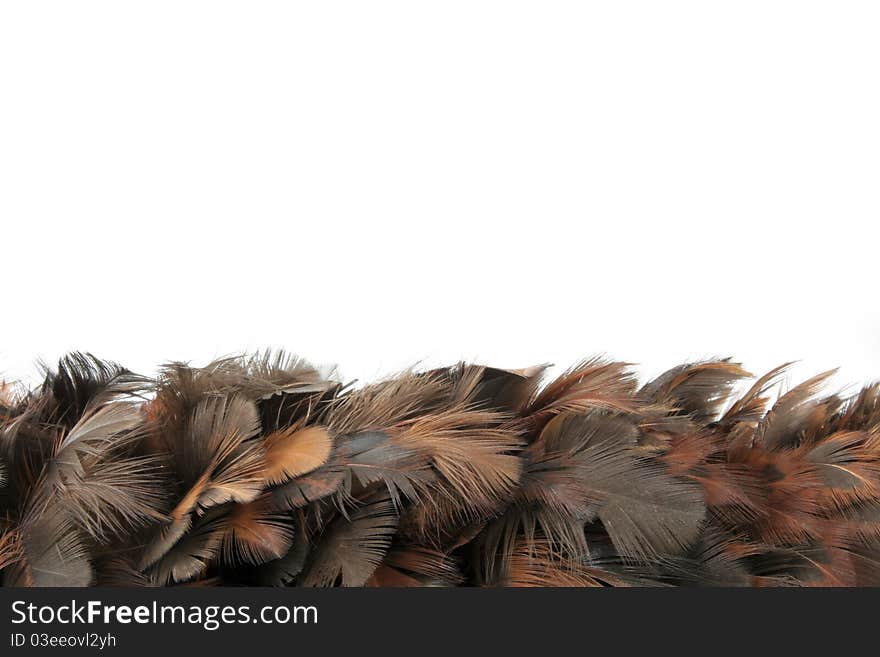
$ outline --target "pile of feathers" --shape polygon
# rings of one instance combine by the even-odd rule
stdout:
[[[152,380],[86,354],[69,354],[31,391],[5,385],[0,392],[0,578],[3,586],[580,586],[860,586],[880,584],[880,385],[872,383],[850,397],[822,393],[828,372],[782,391],[785,365],[756,379],[727,359],[684,364],[641,386],[628,364],[592,358],[547,382],[545,367],[514,371],[464,364],[427,371],[410,371],[377,383],[348,386],[300,359],[270,353],[219,360],[201,368],[172,362]]]

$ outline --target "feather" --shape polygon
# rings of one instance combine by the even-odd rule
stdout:
[[[87,545],[83,535],[77,529],[73,521],[63,508],[52,504],[40,493],[32,498],[17,529],[16,561],[4,570],[4,586],[67,587],[89,586],[93,580],[93,571],[88,555]],[[48,486],[43,486],[41,490],[47,490]]]
[[[50,477],[54,481],[64,481],[69,477],[84,477],[85,468],[99,460],[111,450],[119,447],[121,442],[132,440],[131,432],[141,424],[141,416],[136,406],[123,403],[116,403],[104,406],[80,420],[58,441],[50,471]]]
[[[817,393],[821,386],[837,370],[831,370],[816,376],[798,385],[778,399],[771,409],[763,419],[759,428],[758,439],[767,449],[773,450],[796,446],[803,423],[809,416],[813,409],[807,402]]]
[[[289,586],[301,572],[305,566],[311,547],[300,517],[300,519],[294,532],[292,545],[284,556],[267,562],[258,567],[257,581],[260,585],[277,586]]]
[[[210,562],[218,555],[223,539],[223,524],[224,520],[222,511],[214,510],[195,521],[185,534],[147,570],[151,580],[161,585],[188,581],[201,575],[206,571]]]
[[[857,502],[874,500],[880,498],[880,453],[871,448],[869,435],[859,432],[837,432],[826,438],[819,444],[809,449],[804,456],[807,461],[815,466],[821,476],[823,495],[842,506]]]
[[[0,534],[0,572],[21,562],[23,558],[23,549],[20,532],[17,529],[7,528]]]
[[[638,406],[634,398],[635,380],[626,363],[607,362],[597,357],[583,362],[563,374],[536,394],[524,414],[535,428],[540,428],[555,415],[564,412],[585,412],[596,409],[602,409],[623,412],[634,412]]]
[[[267,496],[245,504],[234,505],[223,521],[220,533],[221,539],[221,551],[224,561],[229,564],[245,563],[257,565],[283,557],[292,545],[294,532],[292,520],[289,516],[275,510]]]
[[[279,430],[266,437],[264,443],[266,452],[263,478],[269,485],[275,485],[315,470],[326,462],[332,450],[332,440],[326,428],[318,426],[299,428],[294,426],[286,430]]]
[[[624,581],[600,572],[594,572],[589,566],[570,560],[560,559],[552,543],[544,541],[534,542],[519,541],[514,545],[503,577],[498,585],[512,587],[602,587],[606,582],[624,586]]]
[[[42,389],[43,393],[52,397],[51,410],[51,420],[61,425],[71,426],[90,411],[110,402],[140,396],[147,388],[150,382],[148,378],[138,375],[115,363],[101,360],[90,354],[74,352],[64,357],[58,363],[57,371],[53,372],[46,368],[46,376]]]
[[[681,365],[666,372],[646,385],[639,391],[639,395],[657,404],[669,405],[684,414],[694,416],[698,421],[708,422],[714,420],[722,405],[727,401],[736,383],[750,375],[740,365],[723,360]]]
[[[95,565],[96,575],[95,586],[112,587],[153,587],[157,584],[140,570],[129,560],[120,556],[116,556],[104,560]]]
[[[390,497],[384,496],[368,502],[351,514],[349,518],[339,517],[327,528],[313,552],[314,556],[302,576],[301,585],[311,587],[324,587],[338,584],[344,587],[363,586],[385,557],[397,527],[398,517]]]
[[[326,465],[303,477],[295,478],[272,492],[276,502],[283,507],[293,509],[335,494],[343,502],[351,498],[353,487],[368,488],[377,483],[385,487],[396,505],[402,504],[401,495],[411,500],[419,500],[419,490],[423,490],[430,480],[427,458],[402,445],[386,432],[376,431],[368,431],[338,438],[336,448],[332,457]]]
[[[454,561],[447,555],[439,551],[421,546],[398,546],[391,549],[364,586],[382,587],[454,586],[462,581],[462,577]]]
[[[130,457],[103,461],[95,464],[82,476],[69,477],[57,487],[61,502],[78,525],[93,538],[101,540],[113,535],[117,536],[137,530],[165,517],[160,510],[164,502],[164,494],[162,490],[161,460],[155,457]]]
[[[618,419],[599,416],[568,416],[559,417],[545,428],[540,440],[545,446],[545,452],[532,468],[549,473],[552,481],[564,485],[565,494],[561,494],[552,486],[526,486],[526,495],[561,508],[568,514],[578,513],[586,519],[597,513],[619,553],[644,561],[664,552],[674,552],[693,543],[705,513],[705,504],[700,488],[687,480],[669,475],[658,462],[640,457],[633,448],[631,435]]]
[[[745,394],[733,403],[720,420],[721,424],[728,427],[740,422],[757,422],[763,417],[769,400],[767,396],[768,391],[774,386],[790,367],[794,363],[785,363],[767,373],[758,379]]]
[[[448,411],[424,416],[399,426],[398,442],[402,447],[411,449],[430,458],[431,464],[446,484],[462,502],[464,509],[472,512],[473,517],[478,517],[496,508],[508,498],[519,481],[522,465],[517,453],[522,449],[522,440],[515,433],[499,428],[499,417],[491,412],[453,409]]]
[[[168,521],[160,526],[143,550],[140,562],[141,569],[153,566],[174,550],[175,545],[190,531],[194,524],[193,516],[229,502],[248,503],[260,494],[263,485],[264,453],[261,444],[253,439],[259,431],[259,421],[255,404],[240,395],[209,396],[197,404],[190,415],[182,440],[175,443],[173,464],[183,484],[183,493],[170,513]],[[169,578],[194,570],[195,566],[192,561],[188,566],[165,567],[160,575]]]
[[[230,501],[245,503],[255,499],[262,489],[264,461],[263,449],[259,442],[252,440],[260,431],[260,423],[254,403],[240,396],[208,397],[197,405],[190,419],[188,430],[178,454],[183,474],[188,475],[199,485],[199,492],[192,505],[205,509]]]

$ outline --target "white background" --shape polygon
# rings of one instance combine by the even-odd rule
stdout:
[[[3,273],[0,318],[0,368],[6,378],[34,378],[36,357],[53,360],[69,349],[89,350],[147,373],[171,358],[203,363],[213,356],[270,346],[284,347],[323,364],[337,362],[345,378],[369,379],[418,362],[428,365],[468,358],[510,368],[549,361],[562,366],[598,352],[637,363],[646,376],[684,359],[730,354],[758,373],[788,359],[802,359],[798,377],[840,364],[839,386],[880,377],[876,222],[880,213],[880,6],[875,2],[478,2],[74,2],[29,1],[0,4],[0,209]]]

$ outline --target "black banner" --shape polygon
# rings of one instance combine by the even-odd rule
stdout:
[[[837,648],[873,648],[880,591],[865,589],[806,590],[588,589],[353,589],[339,590],[242,588],[210,589],[91,589],[0,589],[3,634],[0,655],[55,654],[178,654],[184,650],[200,650],[198,657],[233,654],[243,655],[284,654],[313,650],[371,655],[429,653],[472,654],[483,651],[544,654],[573,647],[578,654],[597,649],[626,653],[639,648],[697,651],[737,650],[760,654],[770,649],[816,648],[826,641]]]

